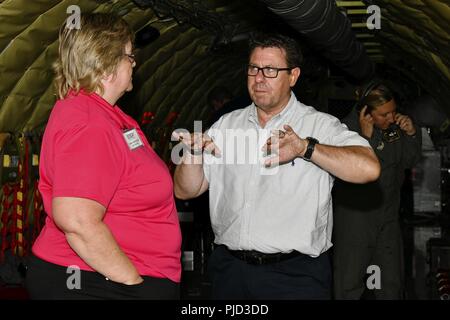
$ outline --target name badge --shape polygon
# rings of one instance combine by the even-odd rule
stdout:
[[[133,150],[142,146],[143,146],[143,143],[138,133],[137,132],[136,128],[132,128],[134,129],[125,130],[123,133],[124,138],[130,150]]]

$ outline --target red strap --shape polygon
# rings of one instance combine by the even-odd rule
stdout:
[[[174,125],[175,120],[177,119],[179,115],[178,112],[172,111],[171,113],[170,111],[165,120],[166,125],[170,127]]]
[[[25,200],[25,196],[22,188],[19,187],[17,191],[16,196],[17,198],[19,192],[22,192],[22,200],[17,199],[17,203],[15,219],[15,229],[16,249],[15,251],[16,255],[22,257],[24,253],[24,235],[23,231],[24,227],[24,206],[23,204]]]
[[[32,242],[34,243],[35,240],[39,234],[42,228],[40,223],[41,221],[41,216],[43,212],[43,204],[41,195],[38,189],[38,180],[35,181],[34,200],[34,222],[32,234]]]
[[[5,252],[8,247],[7,234],[10,217],[9,210],[10,212],[11,203],[9,200],[11,194],[13,190],[12,189],[7,183],[3,187],[3,200],[2,204],[3,208],[1,218],[2,225],[1,232],[1,239],[0,262],[2,262],[3,261]]]
[[[28,194],[30,189],[29,185],[30,159],[30,152],[28,141],[25,139],[25,149],[24,157],[19,162],[18,172],[19,182],[12,184],[5,184],[3,187],[3,195],[1,219],[2,224],[1,233],[0,263],[4,258],[5,251],[10,248],[12,254],[20,256],[26,255],[37,237],[41,229],[40,221],[43,210],[42,199],[38,190],[38,181],[34,182],[35,188],[33,196],[34,204],[34,223],[30,231],[30,215],[28,203]],[[8,242],[8,235],[12,236],[10,242]],[[19,192],[22,196],[20,201],[18,197]]]
[[[13,221],[14,229],[13,238],[14,240],[13,253],[19,256],[23,256],[23,247],[24,237],[23,233],[24,221],[24,203],[26,203],[26,199],[25,188],[26,183],[24,175],[24,165],[21,159],[18,166],[19,175],[18,175],[20,179],[15,188],[14,200]],[[19,200],[19,193],[21,193],[21,200]]]
[[[151,123],[154,119],[155,116],[153,112],[147,111],[143,113],[141,120],[141,125],[143,125]]]
[[[19,189],[19,185],[15,184],[13,187],[13,202],[11,218],[11,224],[10,228],[11,238],[11,250],[12,254],[16,254],[17,246],[17,211],[19,204],[17,197],[17,194]]]
[[[29,210],[28,202],[29,180],[30,157],[29,146],[29,142],[28,138],[24,138],[25,149],[24,160],[23,172],[22,181],[23,181],[22,188],[23,197],[21,202],[22,208],[22,233],[21,242],[19,237],[19,242],[21,245],[22,254],[24,257],[27,253],[27,234],[29,227],[29,215],[28,208]]]

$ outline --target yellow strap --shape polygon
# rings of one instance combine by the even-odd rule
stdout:
[[[32,166],[38,166],[39,164],[39,156],[37,154],[33,154],[32,161]]]
[[[11,161],[10,156],[6,154],[3,157],[3,167],[10,167]]]

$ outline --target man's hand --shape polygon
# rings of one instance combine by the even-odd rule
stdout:
[[[216,156],[220,156],[220,151],[218,147],[214,143],[212,139],[207,135],[200,132],[189,133],[187,132],[180,132],[174,131],[172,134],[173,139],[177,140],[187,146],[186,150],[195,156],[198,155],[202,155],[204,150],[205,151],[212,154]]]
[[[397,113],[395,116],[395,121],[396,123],[407,135],[411,136],[415,135],[416,131],[416,130],[410,117]]]
[[[305,153],[308,141],[299,137],[288,124],[283,126],[285,131],[279,130],[274,131],[271,136],[263,147],[263,151],[268,155],[275,154],[275,156],[268,158],[270,159],[265,160],[264,165],[268,167],[280,164],[287,163],[298,157],[302,157]]]
[[[362,135],[369,139],[371,138],[373,133],[374,123],[372,116],[370,114],[366,114],[367,106],[363,106],[365,107],[360,111],[359,120]]]
[[[182,130],[172,132],[172,141],[180,141],[180,144],[174,147],[179,151],[181,146],[183,150],[183,155],[175,170],[174,177],[174,193],[177,198],[184,200],[191,199],[197,197],[203,193],[208,189],[209,184],[205,176],[203,169],[203,151],[213,154],[215,156],[220,156],[220,151],[209,136],[200,132],[189,133],[187,130],[181,131]]]

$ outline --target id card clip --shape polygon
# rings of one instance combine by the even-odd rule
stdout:
[[[123,134],[125,140],[130,150],[132,151],[144,145],[135,127],[132,129],[124,129]]]

